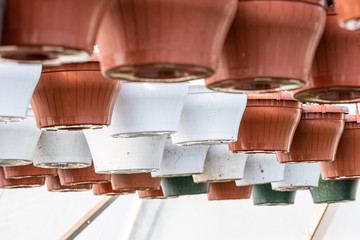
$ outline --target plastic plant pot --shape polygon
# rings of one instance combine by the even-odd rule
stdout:
[[[296,193],[296,191],[276,191],[272,190],[271,184],[270,183],[266,184],[254,185],[252,189],[252,197],[254,205],[265,205],[270,206],[283,205],[287,205],[294,204],[295,197]]]
[[[6,1],[4,15],[2,37],[0,51],[2,58],[22,62],[34,62],[46,64],[59,64],[69,62],[82,61],[86,61],[92,53],[98,28],[110,2],[109,0],[53,0],[49,1],[35,0],[13,0]]]
[[[209,145],[186,146],[177,146],[172,143],[170,138],[168,138],[165,147],[161,162],[160,169],[156,171],[151,173],[152,177],[165,177],[186,176],[190,176],[196,174],[203,173],[206,156],[209,148]]]
[[[125,0],[117,0],[112,2],[109,12],[104,18],[97,38],[97,42],[102,53],[102,68],[105,75],[111,78],[121,79],[132,81],[174,82],[205,78],[211,76],[215,71],[225,38],[236,11],[236,0],[225,0],[217,3],[211,0],[201,0],[195,1],[187,0],[175,1],[169,4],[168,0],[162,0],[150,3],[145,3],[140,0],[129,1]]]
[[[53,176],[51,177],[46,177],[46,182],[47,190],[50,192],[80,192],[87,191],[92,189],[92,185],[90,184],[82,184],[70,186],[61,185],[60,180],[58,176]]]
[[[36,177],[41,177],[56,176],[57,174],[57,170],[55,169],[50,169],[40,168],[36,167],[31,164],[30,165],[22,166],[17,166],[3,167],[5,178],[10,179],[18,179]]]
[[[272,189],[276,191],[290,191],[305,190],[312,189],[318,187],[318,184],[320,175],[320,171],[318,163],[308,163],[290,164],[286,164],[284,176],[284,180],[276,182],[271,182]]]
[[[243,179],[235,181],[237,186],[246,186],[258,184],[262,184],[280,181],[284,180],[284,176],[285,166],[284,164],[278,164],[275,154],[250,154],[246,162],[245,167]]]
[[[142,190],[156,190],[160,189],[160,183],[161,179],[159,178],[152,178],[150,173],[137,173],[135,174],[112,174],[111,176],[111,180],[112,188],[115,190],[127,191]]]
[[[0,169],[0,188],[10,189],[17,188],[27,188],[38,187],[43,186],[45,182],[45,178],[41,177],[26,178],[20,179],[7,179],[6,180],[5,175],[3,170],[1,166]]]
[[[217,144],[228,143],[236,141],[239,129],[239,125],[246,106],[247,98],[245,94],[230,94],[215,92],[205,88],[204,86],[190,86],[190,90],[185,102],[183,110],[181,114],[180,122],[178,132],[171,135],[173,143],[177,145]]]
[[[195,183],[193,180],[192,176],[186,176],[182,177],[176,177],[162,178],[161,182],[161,186],[165,196],[168,197],[176,197],[186,195],[188,195],[207,194],[209,190],[209,183]]]
[[[81,131],[43,131],[41,135],[36,149],[34,155],[34,166],[38,167],[47,168],[57,168],[61,169],[72,168],[82,168],[87,167],[91,165],[92,159],[90,151],[84,135]]]
[[[49,130],[75,130],[93,128],[101,128],[110,124],[112,113],[117,96],[120,90],[120,82],[115,80],[107,79],[101,75],[99,63],[94,57],[94,61],[83,63],[69,64],[61,66],[44,68],[38,84],[32,97],[31,104],[34,110],[37,126],[42,129]]]
[[[0,122],[0,166],[16,166],[27,165],[32,164],[35,150],[41,134],[41,132],[36,126],[35,119],[31,109],[29,109],[27,118],[25,120],[18,122]]]
[[[0,121],[6,121],[4,122],[15,121],[20,121],[26,118],[28,112],[30,101],[36,86],[39,80],[42,68],[40,64],[22,64],[1,62],[0,67],[0,82],[1,86],[0,91]]]
[[[348,111],[347,107],[324,105],[304,105],[302,108],[302,113],[301,120],[296,130],[289,153],[277,153],[277,158],[280,163],[318,162],[327,162],[334,161],[337,148],[344,129],[345,122],[344,121],[345,115]]]
[[[210,78],[206,80],[207,86],[214,90],[229,92],[271,92],[294,89],[305,86],[308,80],[314,55],[325,26],[326,16],[325,1],[315,0],[299,0],[285,1],[257,0],[253,1],[239,0],[235,19],[226,38],[216,78]],[[266,38],[266,44],[263,43]]]
[[[177,196],[173,197],[166,197],[164,194],[162,189],[161,188],[157,190],[147,190],[137,191],[138,195],[139,198],[144,199],[163,199],[174,198]]]
[[[244,154],[236,153],[231,152],[226,144],[220,145],[214,145],[210,146],[206,158],[204,168],[204,172],[200,174],[193,175],[194,183],[211,182],[223,182],[237,180],[243,178],[244,174],[245,165],[248,155]]]
[[[94,184],[110,182],[110,175],[104,174],[99,174],[95,173],[94,165],[92,163],[91,166],[83,168],[69,169],[58,169],[58,174],[60,181],[61,185],[69,185],[88,184]]]
[[[338,11],[338,18],[340,26],[348,30],[359,30],[360,28],[360,2],[356,0],[335,0],[336,7]]]
[[[325,31],[317,49],[312,68],[311,75],[308,86],[302,89],[295,91],[294,97],[300,101],[304,102],[325,103],[347,103],[360,101],[360,85],[358,78],[360,71],[358,67],[360,63],[360,49],[357,47],[360,40],[360,31],[349,31],[340,27],[338,23],[338,17],[333,7],[329,6]]]
[[[109,183],[105,183],[95,184],[92,185],[93,194],[96,195],[103,195],[112,196],[130,194],[135,193],[135,191],[117,191],[112,189],[112,186],[110,181]]]
[[[175,83],[171,84],[161,83],[149,83],[123,82],[121,88],[120,92],[117,98],[112,118],[112,122],[110,129],[113,137],[129,137],[148,136],[169,134],[177,132],[181,114],[188,91],[188,83]]]
[[[334,203],[351,201],[355,201],[356,197],[356,193],[358,185],[359,179],[337,180],[324,180],[320,178],[319,183],[319,187],[310,190],[312,196],[313,202],[317,204],[322,203]]]
[[[215,183],[210,183],[209,191],[208,196],[208,200],[225,200],[244,199],[249,199],[251,195],[252,187],[253,186],[249,186],[237,187],[234,181],[229,182]]]
[[[151,172],[159,169],[163,155],[166,136],[143,137],[129,138],[112,138],[109,133],[108,129],[101,129],[97,130],[85,130],[84,133],[90,149],[94,164],[96,173],[113,174],[122,174],[142,172]]]
[[[237,141],[229,144],[229,149],[234,152],[263,153],[288,152],[294,135],[301,118],[301,103],[292,98],[292,93],[284,92],[286,93],[260,94],[249,94],[246,108],[240,124]]]

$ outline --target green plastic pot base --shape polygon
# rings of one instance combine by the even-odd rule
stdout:
[[[294,202],[296,191],[287,192],[283,191],[276,191],[272,190],[271,183],[267,183],[269,184],[264,184],[254,185],[252,191],[252,196],[254,205],[263,205],[270,206],[285,205],[294,204]]]
[[[275,191],[290,191],[305,190],[309,190],[314,188],[316,187],[310,186],[292,186],[287,187],[281,187],[273,189]]]
[[[209,187],[209,183],[194,183],[193,178],[192,176],[186,176],[184,177],[180,177],[162,178],[161,182],[161,186],[166,197],[171,197],[187,195],[204,194],[208,193]]]

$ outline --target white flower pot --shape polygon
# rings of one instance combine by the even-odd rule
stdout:
[[[220,145],[210,145],[206,158],[204,168],[204,172],[201,174],[193,175],[194,183],[213,182],[223,182],[237,180],[243,178],[246,160],[248,156],[246,154],[236,153],[230,152],[227,144]]]
[[[173,133],[177,131],[181,113],[188,90],[188,83],[150,83],[128,82],[123,82],[121,88],[120,92],[117,98],[112,117],[112,122],[110,127],[111,135],[114,137],[128,137],[156,135]]]
[[[0,166],[16,166],[32,164],[34,153],[39,139],[42,131],[37,128],[35,118],[31,109],[29,109],[27,118],[25,120],[18,122],[0,122]]]
[[[318,187],[318,185],[320,174],[320,170],[319,165],[316,161],[315,163],[303,163],[289,164],[285,164],[285,171],[284,180],[277,182],[271,183],[273,190],[280,191],[288,191],[305,190],[314,188]]]
[[[164,150],[166,135],[161,136],[128,138],[112,138],[107,129],[103,129],[99,130],[85,130],[83,131],[88,142],[93,159],[95,170],[96,173],[115,174],[120,174],[144,172],[151,172],[159,169]]]
[[[40,77],[42,66],[41,68],[41,64],[26,64],[6,63],[2,62],[0,65],[0,86],[1,84],[0,93],[0,121],[19,121],[26,118],[31,98]]]
[[[204,165],[206,157],[207,152],[209,147],[208,145],[194,146],[179,146],[173,145],[169,137],[166,142],[162,161],[159,170],[151,173],[152,177],[165,177],[186,176],[190,176],[194,174],[198,174],[204,172]]]
[[[216,92],[205,88],[204,86],[191,86],[189,93],[186,99],[180,120],[178,132],[171,135],[172,140],[174,144],[179,145],[215,144],[235,142],[237,139],[240,122],[246,106],[247,100],[247,96],[244,94],[233,94]]]
[[[245,186],[257,184],[262,184],[280,181],[284,179],[284,173],[285,165],[277,163],[276,154],[249,154],[248,158],[245,165],[245,169],[243,179],[235,181],[237,186]]]
[[[92,159],[90,151],[84,135],[82,131],[43,131],[41,135],[35,152],[34,159],[34,164],[36,167],[51,168],[58,168],[62,169],[71,168],[82,168],[91,166]]]

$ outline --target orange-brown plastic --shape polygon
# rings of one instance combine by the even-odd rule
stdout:
[[[242,199],[249,199],[251,195],[252,187],[252,185],[248,186],[245,186],[237,187],[234,180],[230,182],[212,183],[210,183],[210,184],[208,196],[208,200],[221,200]]]
[[[164,199],[169,198],[164,195],[161,186],[160,189],[156,190],[139,190],[137,191],[138,195],[139,198],[150,199]]]
[[[160,189],[160,184],[161,178],[152,178],[150,173],[137,173],[135,174],[112,174],[111,177],[112,188],[115,190],[129,191],[138,190],[155,190]]]
[[[111,182],[106,183],[94,184],[92,186],[93,194],[96,195],[121,195],[135,193],[135,191],[121,191],[113,190],[112,187]]]
[[[4,174],[7,179],[18,179],[23,178],[38,177],[42,177],[53,176],[57,175],[57,169],[41,168],[36,167],[31,164],[30,165],[20,166],[15,166],[3,167]]]
[[[340,22],[341,23],[346,22],[350,20],[359,20],[360,18],[360,1],[356,0],[335,0],[336,6],[338,13],[338,18]]]
[[[3,169],[4,168],[0,168],[0,188],[29,188],[43,186],[45,182],[45,178],[43,177],[24,178],[22,179],[6,179],[5,176]]]
[[[51,192],[77,192],[90,190],[92,187],[92,185],[90,184],[81,184],[69,186],[61,185],[60,180],[58,176],[53,176],[51,177],[46,177],[46,182],[47,190]]]

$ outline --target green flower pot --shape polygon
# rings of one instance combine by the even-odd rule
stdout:
[[[187,195],[204,194],[208,193],[209,188],[209,184],[207,183],[194,183],[193,178],[192,176],[186,176],[184,177],[180,177],[162,178],[161,182],[161,186],[163,190],[166,197],[169,197]]]
[[[285,205],[294,204],[294,202],[296,191],[293,191],[289,192],[283,191],[281,192],[272,190],[271,183],[267,183],[269,184],[264,184],[254,185],[252,191],[252,196],[254,205]]]
[[[314,204],[315,203],[332,203],[348,201],[354,201],[356,197],[356,193],[359,179],[340,180],[323,180],[320,176],[319,184],[318,188],[310,189]]]

